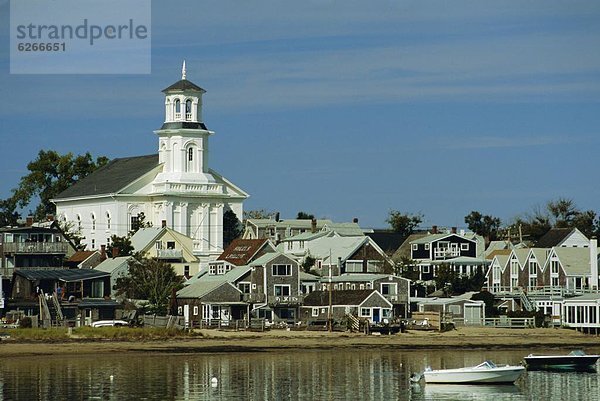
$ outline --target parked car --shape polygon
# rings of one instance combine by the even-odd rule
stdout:
[[[90,327],[112,327],[129,326],[129,322],[122,320],[101,320],[99,321],[93,322]]]

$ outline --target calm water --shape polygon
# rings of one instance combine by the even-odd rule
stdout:
[[[491,359],[500,364],[518,364],[527,351],[362,351],[324,351],[224,354],[154,355],[124,354],[116,355],[12,358],[0,361],[0,400],[345,400],[599,400],[600,375],[596,373],[564,373],[528,372],[513,386],[484,386],[410,385],[408,378],[413,371],[421,371],[427,364],[436,369],[476,365],[485,359]],[[217,384],[210,384],[213,377],[218,379]]]

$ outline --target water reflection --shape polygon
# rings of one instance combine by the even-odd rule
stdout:
[[[490,359],[500,364],[518,364],[525,353],[514,351],[414,351],[372,350],[340,351],[327,351],[167,355],[122,355],[30,357],[4,359],[0,365],[0,400],[51,400],[55,399],[144,400],[343,400],[353,399],[374,400],[512,400],[555,399],[584,400],[599,393],[599,373],[581,373],[527,372],[512,386],[409,385],[410,373],[423,370],[426,365],[436,369],[475,365],[485,359]]]

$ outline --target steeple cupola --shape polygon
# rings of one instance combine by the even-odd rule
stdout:
[[[206,91],[190,81],[186,77],[186,67],[184,60],[182,68],[182,79],[162,91],[166,95],[165,100],[165,123],[181,122],[198,123],[202,123],[202,96]]]

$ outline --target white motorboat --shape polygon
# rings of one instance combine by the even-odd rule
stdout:
[[[480,384],[491,383],[495,384],[502,383],[514,383],[525,370],[525,366],[513,366],[507,365],[499,366],[488,360],[476,366],[451,369],[432,370],[428,368],[422,373],[426,383],[469,384]]]
[[[566,355],[535,355],[531,354],[524,358],[528,370],[583,370],[595,370],[595,367],[600,355],[589,355],[581,350],[576,350]]]

